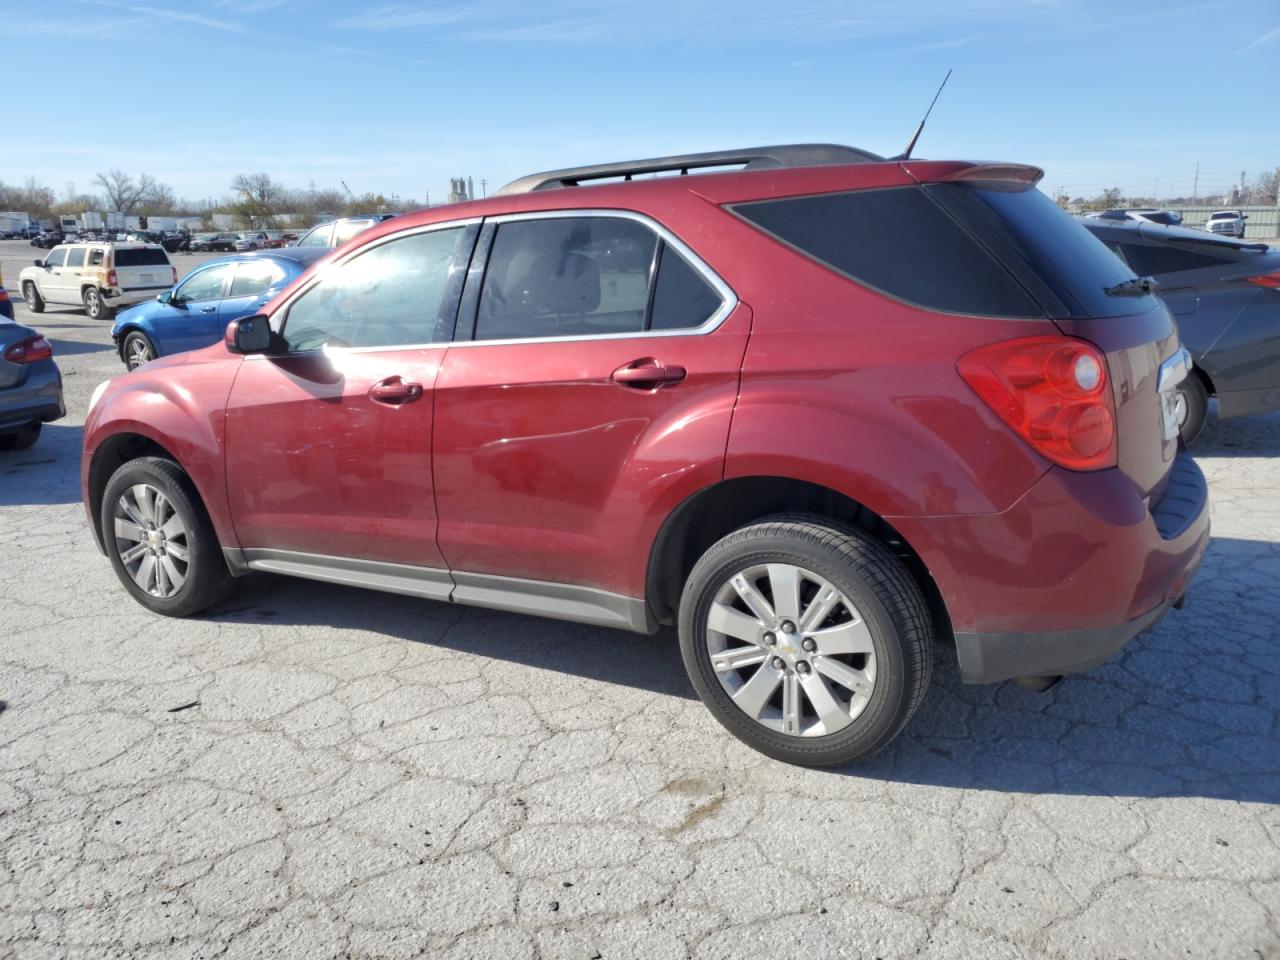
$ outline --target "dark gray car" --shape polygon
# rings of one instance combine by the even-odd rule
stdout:
[[[37,442],[43,423],[61,418],[65,413],[60,372],[52,357],[52,349],[48,341],[35,330],[19,324],[0,320],[0,452],[24,449]]]
[[[1280,409],[1280,252],[1262,243],[1250,243],[1192,230],[1131,221],[1113,222],[1081,217],[1081,223],[1125,261],[1138,276],[1152,276],[1159,285],[1158,292],[1176,318],[1183,343],[1194,357],[1194,376],[1187,378],[1180,389],[1178,410],[1183,437],[1189,444],[1201,432],[1208,414],[1208,396],[1217,396],[1219,417],[1225,418],[1264,413]]]

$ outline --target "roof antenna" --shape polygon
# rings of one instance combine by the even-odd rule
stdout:
[[[953,70],[948,69],[947,73],[938,89],[925,114],[915,131],[903,153],[890,159],[897,161],[910,159],[913,150],[921,134],[929,116]]]

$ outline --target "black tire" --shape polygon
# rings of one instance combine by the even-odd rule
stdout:
[[[128,370],[134,370],[158,356],[155,347],[146,334],[139,330],[132,330],[125,338],[121,345],[120,352],[121,358]]]
[[[23,285],[23,296],[30,311],[37,314],[45,312],[45,303],[33,281],[26,281]]]
[[[14,432],[0,434],[0,452],[8,452],[28,449],[34,445],[41,434],[42,424],[37,422],[27,425]]]
[[[704,704],[731,733],[750,746],[778,760],[803,766],[822,767],[866,759],[894,739],[919,707],[932,670],[932,622],[921,590],[901,563],[887,548],[860,529],[816,516],[788,515],[768,518],[729,534],[711,547],[695,565],[685,585],[679,615],[680,646],[687,671]],[[738,572],[765,563],[793,564],[825,579],[852,601],[870,633],[876,660],[876,679],[865,708],[848,726],[829,735],[806,737],[788,735],[763,725],[737,706],[716,675],[707,643],[707,616],[718,591]]]
[[[108,320],[112,318],[114,311],[106,302],[100,289],[95,287],[86,287],[82,293],[82,299],[86,315],[93,320]]]
[[[1197,372],[1193,369],[1178,388],[1179,397],[1185,410],[1185,415],[1178,427],[1185,445],[1189,446],[1195,442],[1205,427],[1208,416],[1208,394],[1203,381]]]
[[[104,488],[99,519],[107,552],[114,570],[127,591],[142,605],[153,612],[170,617],[184,617],[196,614],[219,602],[229,594],[234,582],[227,567],[210,520],[189,477],[173,461],[152,457],[143,457],[125,463],[114,472]],[[145,483],[161,491],[185,525],[188,557],[185,581],[171,597],[154,596],[141,588],[125,568],[114,531],[114,512],[117,502],[125,491],[134,485]]]

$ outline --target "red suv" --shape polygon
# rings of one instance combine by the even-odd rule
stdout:
[[[691,681],[717,719],[744,741],[778,759],[819,766],[861,758],[890,741],[913,715],[929,680],[935,638],[953,647],[966,682],[1023,678],[1035,684],[1101,663],[1181,600],[1209,539],[1206,481],[1180,445],[1172,398],[1189,364],[1167,309],[1116,257],[1034,188],[1042,171],[1022,165],[888,160],[847,147],[796,145],[571,169],[521,179],[493,197],[395,218],[358,235],[210,348],[161,359],[99,387],[86,422],[82,480],[89,521],[127,591],[152,611],[182,617],[218,602],[236,575],[259,570],[647,632],[675,624]],[[732,166],[694,176],[633,177]]]

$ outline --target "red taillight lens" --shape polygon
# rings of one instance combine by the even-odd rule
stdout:
[[[118,285],[118,280],[117,273],[113,268],[107,271],[107,285],[110,287],[114,287]]]
[[[48,340],[42,335],[35,335],[11,345],[4,351],[4,359],[9,362],[17,364],[24,364],[52,358],[53,350]]]
[[[1280,289],[1280,271],[1272,273],[1249,277],[1245,278],[1247,282],[1260,286],[1275,289]]]
[[[1059,465],[1076,470],[1097,470],[1117,465],[1115,414],[1103,354],[1083,340],[1063,337],[1031,337],[990,344],[964,355],[956,365],[961,376],[991,409],[1038,452]]]
[[[7,290],[0,286],[0,302],[8,302],[10,298]]]
[[[178,275],[175,267],[171,267],[172,279],[172,283],[176,284],[178,280]]]

